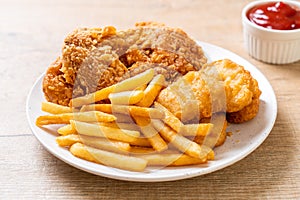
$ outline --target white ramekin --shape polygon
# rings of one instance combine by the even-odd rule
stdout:
[[[252,2],[245,6],[242,12],[242,18],[244,38],[247,51],[253,57],[259,60],[267,63],[276,64],[285,64],[294,62],[300,60],[300,29],[290,30],[279,30],[269,29],[259,26],[252,22],[247,18],[247,13],[252,7],[270,2],[278,2],[280,1],[268,0],[261,0]],[[287,4],[292,5],[300,9],[300,1],[284,0],[280,0]]]

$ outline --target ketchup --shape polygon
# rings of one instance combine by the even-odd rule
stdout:
[[[270,2],[272,3],[268,3],[256,6],[249,10],[247,14],[248,19],[252,22],[260,26],[271,29],[282,30],[288,30],[299,29],[300,27],[300,8],[296,8],[292,7],[289,5],[282,2]]]

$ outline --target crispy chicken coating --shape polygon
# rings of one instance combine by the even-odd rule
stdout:
[[[169,109],[171,112],[184,121],[192,120],[196,118],[200,119],[212,116],[212,112],[227,112],[227,120],[232,123],[239,123],[250,120],[257,114],[259,106],[259,97],[261,93],[259,89],[257,81],[251,76],[250,72],[246,70],[241,66],[227,59],[223,59],[206,65],[199,71],[193,71],[188,73],[182,78],[163,90],[161,92],[157,98],[157,101]],[[222,84],[224,96],[223,97],[221,89],[218,95],[212,87],[207,83],[212,80],[213,81],[211,85],[216,85],[221,82]],[[189,115],[185,114],[184,113],[186,107],[191,107],[191,105],[195,105],[193,110],[197,110],[198,112],[190,112]],[[215,95],[213,99],[218,99],[218,101],[213,101],[212,95]],[[218,105],[223,103],[225,108],[223,110],[222,105]],[[194,102],[192,104],[188,102]]]
[[[224,82],[224,87],[226,94],[226,99],[227,109],[226,111],[230,113],[237,112],[241,110],[245,107],[251,104],[254,98],[259,98],[261,92],[259,89],[257,81],[251,76],[250,72],[244,69],[244,67],[237,64],[228,59],[224,59],[210,63],[203,67],[202,72],[208,74],[216,68],[217,72],[218,70],[219,79]]]
[[[72,97],[76,97],[84,95],[114,84],[119,81],[135,75],[149,68],[155,68],[157,73],[163,73],[172,81],[192,70],[199,70],[206,62],[206,58],[200,46],[185,33],[180,29],[176,29],[167,27],[162,24],[146,22],[136,24],[135,28],[130,29],[123,31],[118,31],[113,27],[109,26],[104,28],[87,28],[77,29],[69,35],[65,39],[59,66],[55,72],[51,76],[59,76],[60,85],[68,85],[67,88],[51,86],[56,88],[52,90],[44,90],[46,98],[49,101],[65,105],[69,102]],[[72,88],[72,95],[66,96],[64,93]],[[44,81],[43,87],[47,88],[50,82]],[[46,77],[50,76],[47,72]]]
[[[45,95],[45,97],[48,101],[62,105],[68,105],[69,101],[72,97],[72,94],[73,86],[65,81],[64,75],[60,70],[62,65],[62,61],[60,57],[57,60],[50,65],[43,80],[43,91]]]

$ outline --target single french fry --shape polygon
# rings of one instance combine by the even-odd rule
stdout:
[[[80,107],[80,106],[89,104],[106,99],[108,99],[109,94],[111,94],[115,89],[116,85],[112,85],[108,87],[107,87],[90,94],[83,96],[72,99],[71,98],[70,105],[72,107]]]
[[[205,151],[196,143],[192,141],[177,133],[169,127],[159,120],[154,119],[152,122],[153,126],[159,131],[163,138],[169,142],[171,142],[176,148],[182,152],[183,152],[192,157],[198,158],[201,159],[207,159],[207,155],[208,153],[206,149],[205,150]]]
[[[154,165],[155,166],[183,166],[197,164],[202,164],[207,162],[207,160],[205,159],[201,159],[189,156],[185,154],[175,153],[170,154],[169,153],[165,154],[150,154],[136,155],[136,157],[142,158],[148,161],[148,165],[150,166]]]
[[[154,153],[157,151],[151,147],[150,148],[148,147],[139,147],[133,146],[135,147],[131,147],[129,151],[134,155],[137,154],[147,154]]]
[[[114,114],[116,112],[125,113],[128,109],[129,111],[129,113],[134,115],[137,116],[145,117],[150,118],[157,119],[161,119],[165,117],[165,114],[159,110],[154,108],[141,107],[137,106],[127,106],[129,107],[123,106],[116,106],[118,107],[113,106],[113,110]]]
[[[151,124],[151,119],[147,118],[143,118],[136,116],[134,118],[136,122],[140,127],[142,132],[144,135],[149,141],[153,148],[154,149],[159,152],[166,150],[168,147],[167,143],[163,140],[158,132]]]
[[[108,139],[112,139],[129,143],[131,145],[142,147],[152,147],[150,143],[147,138],[145,138],[137,137],[136,131],[137,132],[141,131],[139,127],[136,127],[139,129],[135,130],[134,130],[129,123],[129,125],[124,125],[126,133],[125,137],[123,133],[118,134],[121,131],[119,131],[121,127],[117,127],[121,124],[116,122],[116,125],[110,125],[110,123],[105,123],[91,124],[98,126],[98,125],[103,126],[111,127],[115,129],[104,129],[107,130],[114,131],[112,130],[118,129],[117,130],[114,134],[113,132],[109,132],[104,136],[102,137],[107,137]],[[76,131],[76,123],[77,125],[77,129],[84,129],[86,124],[87,126],[88,124],[89,123],[84,123],[76,122],[73,120],[71,120],[70,123],[74,128]],[[91,132],[86,134],[87,135],[97,136],[101,137],[101,133],[98,133],[99,129],[96,128],[98,127],[93,126]],[[128,126],[129,129],[126,129],[126,126]],[[124,131],[122,127],[121,132]],[[93,132],[97,132],[94,135]],[[135,128],[134,124],[132,124]],[[129,135],[132,134],[133,132],[133,135]]]
[[[134,124],[135,122],[132,116],[131,115],[121,114],[116,113],[116,114],[113,115],[117,117],[117,120],[114,122],[119,123],[125,123]]]
[[[98,124],[100,124],[100,125],[108,127],[123,129],[128,130],[139,131],[139,132],[141,131],[139,126],[133,123],[125,123],[119,122],[121,123],[117,122],[113,122],[109,123],[102,122]]]
[[[74,115],[74,119],[78,121],[89,122],[112,122],[116,120],[116,117],[113,115],[98,111],[90,111],[88,112],[84,112],[76,113],[72,114]]]
[[[82,143],[88,146],[90,146],[98,149],[105,150],[118,153],[127,154],[128,154],[131,148],[130,144],[128,143],[122,142],[120,141],[110,140],[106,138],[92,137],[81,135],[79,136]]]
[[[70,124],[66,124],[68,125],[65,125],[59,128],[57,131],[60,135],[63,135],[76,134],[77,132],[75,128],[75,127]],[[71,119],[70,121],[72,121]]]
[[[198,124],[187,124],[180,127],[179,133],[183,135],[184,136],[200,136],[204,137],[209,134],[212,129],[213,125],[212,123],[202,123]]]
[[[200,146],[203,147],[201,148],[205,150],[204,151],[208,152],[207,155],[207,160],[214,160],[215,156],[215,154],[213,150],[211,148],[204,145]]]
[[[137,106],[129,105],[122,105],[102,104],[92,104],[90,105],[84,105],[81,109],[81,111],[90,111],[94,110],[112,114],[128,114],[126,115],[132,114],[136,116],[147,117],[153,118],[156,119],[161,119],[165,117],[165,116],[164,112],[158,109],[154,108],[141,107]]]
[[[138,106],[145,107],[150,107],[153,103],[160,91],[165,85],[165,79],[163,75],[159,74],[160,75],[155,76],[144,91],[144,97],[141,101],[137,103]]]
[[[59,105],[54,103],[48,102],[42,102],[42,106],[41,107],[42,111],[47,112],[53,114],[54,114],[71,113],[76,110],[70,107],[66,106]]]
[[[137,75],[130,78],[126,79],[125,80],[118,83],[116,85],[114,92],[116,92],[127,91],[136,89],[139,87],[149,83],[153,78],[154,76],[154,69],[149,69]]]
[[[79,134],[80,134],[88,136],[101,137],[105,137],[109,139],[112,139],[125,142],[133,142],[137,140],[140,135],[139,131],[124,130],[117,128],[108,127],[102,126],[98,124],[94,124],[76,121],[75,124],[75,128]]]
[[[152,154],[156,153],[165,154],[177,154],[181,153],[180,151],[176,150],[167,149],[163,151],[159,152],[158,152],[154,149],[151,147],[136,146],[132,146],[129,151],[134,155],[137,154]]]
[[[147,84],[143,84],[145,85],[142,85],[136,88],[135,90],[139,90],[143,91],[147,88]]]
[[[90,111],[88,112],[68,113],[59,114],[55,115],[49,115],[39,116],[36,121],[36,125],[39,126],[47,125],[52,124],[68,124],[70,120],[74,120],[88,122],[111,122],[116,120],[116,117],[110,114],[105,113],[98,111]]]
[[[178,133],[180,130],[182,126],[184,126],[182,122],[166,108],[164,106],[157,102],[154,102],[154,107],[160,110],[165,113],[165,118],[162,120],[174,130]]]
[[[87,95],[85,96],[75,98],[70,101],[70,105],[73,107],[80,107],[80,106],[89,104],[94,103],[101,100],[107,99],[111,93],[116,92],[120,92],[133,90],[139,87],[148,83],[152,79],[154,75],[154,69],[150,69],[146,71],[135,76],[108,87]]]
[[[188,124],[184,125],[181,121],[166,108],[162,105],[157,102],[155,102],[154,105],[155,107],[163,112],[165,112],[165,117],[163,120],[165,123],[178,133],[185,136],[196,136],[200,135],[201,136],[205,136],[210,133],[211,130],[213,126],[213,124],[209,123],[192,124]]]
[[[112,103],[112,104],[119,105],[130,105],[138,103],[144,96],[144,92],[140,90],[136,90],[132,91],[126,91],[115,93],[111,93],[109,96],[109,98]]]
[[[75,143],[70,147],[69,151],[75,156],[88,161],[94,162],[100,164],[102,164],[98,161],[87,151],[82,143]]]
[[[135,138],[137,139],[129,142],[128,142],[129,144],[137,147],[152,147],[152,146],[147,138]]]
[[[106,165],[107,166],[133,171],[143,171],[147,165],[147,161],[145,159],[128,156],[115,153],[101,150],[92,147],[86,146],[80,143],[76,143],[71,146],[70,151],[74,156],[90,161]]]
[[[124,153],[128,154],[131,148],[129,144],[127,143],[111,140],[106,139],[97,137],[92,137],[74,134],[69,134],[71,135],[59,136],[55,139],[58,145],[64,147],[71,146],[76,143],[82,143],[84,144],[98,149],[110,151],[120,153]]]
[[[73,145],[74,143],[81,142],[80,138],[78,134],[72,134],[68,135],[60,136],[56,137],[56,141],[59,146],[65,147]]]

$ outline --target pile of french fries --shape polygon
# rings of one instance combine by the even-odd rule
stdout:
[[[75,156],[93,162],[116,168],[133,171],[144,171],[147,166],[179,166],[205,163],[209,160],[214,160],[214,151],[209,147],[202,145],[200,140],[197,144],[192,138],[203,138],[210,133],[213,126],[212,123],[184,124],[163,106],[157,102],[155,100],[161,89],[165,87],[165,79],[163,75],[155,75],[153,68],[149,70],[111,86],[104,88],[88,95],[72,99],[69,107],[47,102],[42,102],[42,111],[49,113],[49,114],[37,117],[36,126],[42,126],[54,124],[63,124],[57,131],[58,135],[55,141],[62,147],[66,147]],[[111,100],[109,104],[96,103],[107,99]]]

